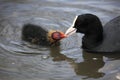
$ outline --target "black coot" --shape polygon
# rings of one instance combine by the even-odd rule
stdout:
[[[59,40],[63,39],[64,37],[65,39],[65,36],[63,32],[55,30],[50,30],[50,31],[45,29],[40,26],[32,24],[25,24],[22,29],[22,39],[29,42],[43,46],[47,46],[51,45],[55,43],[59,44]]]
[[[108,22],[105,26],[102,26],[102,24],[100,20],[96,15],[90,14],[81,14],[83,15],[76,16],[75,20],[74,21],[72,26],[66,31],[66,35],[68,35],[68,36],[74,33],[75,32],[79,33],[83,33],[84,35],[82,39],[82,47],[85,51],[92,52],[120,52],[120,35],[119,37],[120,31],[120,16],[117,17]]]

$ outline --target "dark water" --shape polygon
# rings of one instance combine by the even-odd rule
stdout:
[[[91,13],[95,14],[100,17],[101,20],[103,24],[104,24],[113,18],[119,15],[120,15],[120,1],[118,0],[0,0],[0,80],[120,80],[120,54],[94,54],[83,52],[81,48],[80,49],[82,35],[80,34],[75,34],[72,36],[61,41],[61,45],[58,47],[42,47],[25,42],[21,40],[21,29],[23,24],[27,23],[31,23],[41,25],[45,28],[49,30],[49,29],[53,29],[65,31],[71,25],[75,15],[86,13]]]

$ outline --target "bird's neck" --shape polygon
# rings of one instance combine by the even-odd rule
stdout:
[[[82,41],[82,48],[85,49],[92,49],[97,46],[101,44],[99,43],[102,43],[103,39],[103,32],[100,33],[96,32],[97,33],[86,34],[83,36]]]
[[[47,38],[47,40],[51,43],[55,42],[55,41],[52,37],[52,33],[56,31],[52,30],[49,30],[51,31],[48,31]]]

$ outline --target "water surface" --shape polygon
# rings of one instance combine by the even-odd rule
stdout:
[[[0,80],[120,80],[120,54],[94,54],[83,52],[80,46],[81,46],[81,39],[82,35],[80,34],[75,34],[72,36],[61,41],[61,45],[58,47],[44,47],[36,45],[31,44],[21,40],[21,31],[23,24],[28,23],[37,24],[35,25],[40,25],[46,29],[48,30],[53,29],[65,31],[71,25],[73,20],[76,15],[87,13],[91,13],[96,15],[99,16],[100,20],[101,20],[103,25],[106,23],[110,20],[120,15],[120,1],[118,0],[85,0],[0,0]]]

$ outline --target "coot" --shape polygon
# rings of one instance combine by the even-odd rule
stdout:
[[[29,42],[43,46],[47,46],[51,45],[55,43],[58,43],[59,45],[59,40],[63,39],[64,37],[65,39],[65,34],[63,32],[55,30],[52,30],[48,31],[42,27],[37,25],[31,24],[25,24],[22,29],[22,39]]]
[[[96,15],[92,14],[81,14],[83,15],[76,16],[76,17],[73,22],[73,25],[67,30],[65,34],[68,36],[69,36],[74,33],[76,32],[77,33],[83,33],[84,35],[82,39],[82,47],[85,51],[92,52],[120,52],[120,35],[119,37],[120,31],[120,16],[117,17],[108,22],[105,26],[102,26],[102,24],[100,20]]]

